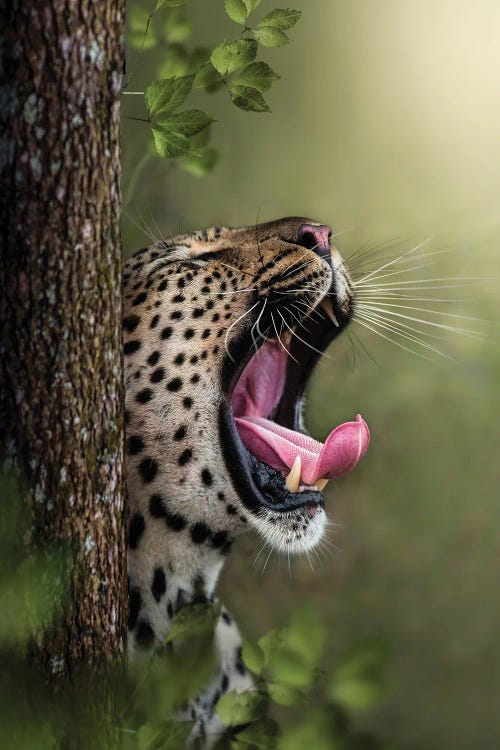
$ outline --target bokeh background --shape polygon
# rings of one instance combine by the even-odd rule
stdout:
[[[372,444],[365,459],[351,476],[328,486],[327,505],[331,521],[326,548],[291,565],[274,553],[268,561],[256,537],[243,538],[229,561],[222,580],[223,597],[248,635],[257,636],[283,622],[306,598],[320,610],[329,628],[329,662],[362,637],[381,637],[391,644],[386,702],[363,718],[364,725],[405,747],[459,750],[492,750],[500,741],[499,564],[499,395],[500,361],[498,342],[500,210],[500,44],[500,4],[495,0],[308,0],[292,4],[304,12],[288,48],[266,51],[265,59],[283,76],[268,97],[273,114],[242,113],[223,92],[193,100],[217,119],[212,140],[222,151],[222,160],[211,175],[199,180],[163,160],[145,157],[146,126],[128,117],[143,114],[139,101],[130,97],[124,106],[124,241],[127,254],[148,242],[142,224],[165,235],[216,224],[241,225],[292,214],[312,216],[333,226],[339,250],[346,258],[363,248],[381,248],[367,269],[429,237],[425,252],[448,251],[428,259],[437,262],[407,278],[475,277],[466,285],[427,294],[451,298],[446,310],[483,319],[475,322],[449,318],[446,322],[480,332],[481,340],[444,332],[433,343],[448,357],[419,358],[353,323],[354,341],[336,342],[315,375],[308,396],[306,415],[310,432],[321,439],[336,425],[361,411],[372,429]],[[215,44],[234,37],[234,27],[224,15],[222,0],[194,0],[189,7],[194,43]],[[135,89],[155,78],[158,58],[145,50],[135,64]]]

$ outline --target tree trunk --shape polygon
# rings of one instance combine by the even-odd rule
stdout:
[[[58,624],[39,636],[38,659],[55,678],[70,675],[78,664],[106,661],[124,652],[127,608],[124,519],[123,400],[121,342],[121,290],[119,104],[123,58],[122,42],[124,1],[115,0],[1,0],[1,112],[5,119],[0,144],[2,255],[0,273],[0,361],[2,380],[0,392],[0,446],[23,474],[32,503],[36,538],[46,544],[64,539],[74,550],[69,601]]]

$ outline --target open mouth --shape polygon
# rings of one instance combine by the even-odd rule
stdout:
[[[360,415],[332,430],[323,444],[312,438],[302,429],[300,412],[304,390],[316,364],[329,344],[347,324],[350,315],[335,309],[334,296],[327,294],[312,312],[283,335],[268,339],[255,351],[244,336],[238,347],[244,363],[232,373],[226,399],[222,406],[221,425],[227,465],[237,489],[246,506],[255,512],[264,507],[281,513],[308,506],[311,516],[323,501],[323,491],[329,479],[342,476],[351,471],[366,452],[370,439],[368,427]]]

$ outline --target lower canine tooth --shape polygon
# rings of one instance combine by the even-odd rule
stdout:
[[[315,482],[317,488],[320,492],[324,490],[324,489],[328,483],[329,480],[325,478],[321,478],[323,479],[319,479]]]
[[[300,483],[301,469],[301,459],[300,455],[297,455],[295,460],[289,473],[285,480],[286,486],[289,491],[293,493],[297,492]]]
[[[326,315],[335,325],[335,326],[339,327],[338,321],[334,313],[331,301],[328,295],[321,300],[319,307],[323,310]]]

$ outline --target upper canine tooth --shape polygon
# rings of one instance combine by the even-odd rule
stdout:
[[[326,478],[316,479],[315,485],[320,492],[325,488],[328,483],[329,480]]]
[[[320,301],[319,306],[324,312],[331,321],[338,327],[339,327],[338,321],[334,313],[331,301],[329,296],[327,295]]]
[[[301,458],[298,454],[295,459],[289,474],[288,475],[285,482],[288,490],[293,493],[297,492],[300,483],[301,469]]]

